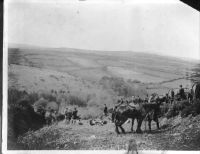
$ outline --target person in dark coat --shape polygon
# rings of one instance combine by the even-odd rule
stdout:
[[[173,88],[171,91],[171,99],[174,100],[174,98],[175,94]]]
[[[65,111],[65,119],[69,121],[70,121],[72,117],[72,113],[70,112],[68,108],[66,108]]]
[[[72,111],[73,120],[74,119],[78,119],[78,114],[77,116],[78,113],[78,111],[75,106],[73,113]]]
[[[195,93],[195,99],[200,99],[200,84],[199,82],[196,86]]]
[[[193,90],[192,88],[188,94],[188,99],[190,103],[193,99]]]
[[[182,100],[186,99],[186,95],[185,94],[184,89],[181,84],[180,86],[179,93],[181,101]]]
[[[105,103],[104,106],[104,115],[107,116],[108,114],[108,109]]]

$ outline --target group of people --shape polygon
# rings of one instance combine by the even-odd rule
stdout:
[[[45,114],[46,124],[49,125],[55,122],[57,122],[57,111],[52,109],[48,110],[43,114]]]
[[[149,96],[148,97],[148,93],[145,98],[142,99],[141,97],[137,96],[133,96],[128,98],[124,98],[118,99],[116,106],[116,108],[122,104],[128,103],[126,104],[135,103],[133,104],[148,103],[156,102],[160,101],[168,103],[172,103],[175,100],[181,101],[182,100],[189,100],[189,101],[193,100],[193,91],[192,89],[188,92],[186,94],[185,90],[181,84],[179,87],[178,93],[177,91],[176,95],[175,92],[172,88],[170,94],[168,93],[165,94],[165,96],[159,96],[158,94],[154,93]]]
[[[168,92],[166,95],[167,100],[172,100],[170,101],[177,100],[179,101],[184,100],[189,100],[190,103],[193,99],[194,94],[193,89],[190,89],[186,94],[185,90],[181,84],[179,87],[178,93],[176,95],[173,89],[171,91],[171,96],[169,96]]]
[[[146,97],[142,99],[142,98],[138,96],[134,96],[127,98],[122,98],[117,101],[117,103],[113,109],[115,110],[116,108],[122,104],[129,104],[130,106],[130,103],[137,104],[144,103],[150,103],[159,101],[162,102],[171,103],[175,100],[181,101],[182,100],[189,100],[189,101],[193,100],[193,92],[192,88],[189,92],[185,92],[185,90],[181,84],[178,91],[175,95],[175,91],[173,89],[169,92],[171,93],[166,93],[165,96],[160,97],[155,93],[149,96],[147,94]],[[80,116],[78,116],[78,111],[76,107],[72,110],[68,108],[65,108],[64,115],[64,119],[69,122],[73,123],[77,120],[79,120],[80,123]],[[57,111],[51,110],[46,113],[46,117],[52,117],[47,120],[48,122],[46,123],[51,123],[56,121],[56,119]],[[104,107],[103,112],[105,117],[107,117],[109,113],[108,108],[106,104],[104,104]],[[64,93],[63,90],[62,92]]]
[[[65,116],[65,120],[72,123],[72,124],[75,123],[76,120],[79,120],[80,122],[80,116],[78,116],[78,111],[76,107],[75,107],[73,111],[69,110],[71,109],[65,108],[64,114]]]

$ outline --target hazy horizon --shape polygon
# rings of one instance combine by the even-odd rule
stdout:
[[[175,1],[172,3],[147,3],[143,4],[137,3],[98,3],[98,6],[96,3],[74,2],[69,0],[65,3],[62,1],[59,3],[55,1],[39,3],[28,2],[20,0],[20,3],[10,0],[7,4],[7,11],[8,17],[7,22],[8,26],[7,30],[8,42],[10,44],[25,44],[33,46],[52,48],[68,48],[88,50],[107,51],[126,51],[141,52],[186,59],[193,59],[200,60],[199,43],[199,12],[186,5],[179,1]]]

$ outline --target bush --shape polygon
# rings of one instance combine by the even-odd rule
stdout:
[[[109,77],[102,77],[102,78],[99,82],[99,83],[104,86],[103,87],[107,89],[111,89],[115,92],[116,92],[118,96],[125,96],[125,97],[140,95],[146,95],[147,93],[145,89],[145,88],[140,85],[139,86],[140,81],[135,81],[134,79],[134,82],[130,82],[130,80],[129,79],[126,83],[123,78]]]
[[[24,99],[28,99],[28,93],[25,91],[21,91],[14,89],[8,89],[8,106],[9,108],[11,104],[12,105],[16,104],[17,101]]]
[[[24,90],[25,91],[21,91],[16,89],[11,88],[9,89],[8,90],[8,105],[12,105],[17,103],[15,102],[18,102],[20,100],[26,99],[30,105],[34,104],[39,98],[39,95],[36,93],[35,92],[29,93]]]
[[[191,104],[186,100],[182,101],[177,101],[173,103],[173,104],[169,106],[169,109],[166,115],[167,118],[170,118],[176,116],[180,113],[181,115],[181,117],[186,117],[191,114],[194,116],[198,115],[199,113],[200,115],[200,101],[197,101],[197,100],[192,103],[194,104]]]
[[[170,107],[170,104],[166,103],[160,106],[160,116],[164,116],[168,111]]]
[[[199,113],[200,115],[200,101],[195,101],[195,102],[186,108],[181,112],[181,117],[186,117],[191,114],[194,116],[198,115]]]
[[[20,100],[20,101],[15,104],[16,105],[11,105],[9,109],[8,110],[8,127],[11,132],[12,133],[8,133],[8,135],[10,134],[14,135],[9,137],[14,138],[15,138],[22,134],[26,132],[30,129],[34,130],[39,128],[42,127],[45,122],[44,117],[40,115],[35,113],[33,108],[29,103],[27,100]]]
[[[179,112],[173,108],[170,108],[166,114],[166,116],[168,119],[176,116],[180,113]]]
[[[49,101],[53,101],[56,102],[57,100],[56,96],[54,96],[50,93],[46,92],[48,93],[40,93],[39,98],[43,98]]]
[[[69,96],[69,103],[68,101],[69,105],[71,105],[81,107],[86,107],[87,105],[86,101],[83,100],[76,96]]]
[[[38,93],[34,92],[33,92],[29,94],[28,95],[28,96],[30,104],[34,104],[39,98],[39,97]]]
[[[103,111],[99,108],[93,107],[89,107],[91,108],[86,108],[82,109],[84,108],[80,109],[81,119],[82,119],[86,120],[96,118],[100,116],[101,114],[102,116]]]
[[[42,98],[41,98],[35,102],[33,106],[34,106],[34,109],[36,112],[41,109],[44,110],[45,110],[48,103],[48,101],[46,99]]]
[[[16,89],[8,89],[8,139],[10,140],[14,140],[20,135],[26,132],[30,129],[32,129],[34,130],[39,128],[42,127],[45,122],[44,117],[34,112],[32,105],[38,98],[38,94],[37,93],[33,93],[29,94],[25,91],[20,91]]]
[[[184,110],[184,109],[189,107],[190,105],[190,103],[186,100],[182,101],[178,101],[172,102],[174,103],[170,105],[169,108],[168,112],[166,114],[167,119],[168,118],[175,117],[176,116]]]

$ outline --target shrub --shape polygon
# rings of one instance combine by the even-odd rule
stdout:
[[[178,115],[180,113],[176,110],[174,109],[176,108],[170,108],[166,114],[166,116],[168,119],[174,117]]]
[[[191,114],[194,116],[198,115],[199,113],[200,115],[200,101],[198,101],[196,100],[195,102],[186,108],[182,110],[184,111],[181,112],[181,117],[186,117]]]
[[[139,82],[140,81],[130,82],[130,81],[129,79],[126,83],[123,78],[109,77],[102,77],[102,78],[99,82],[99,83],[104,86],[103,87],[107,89],[111,89],[115,92],[116,92],[118,96],[126,96],[124,97],[139,95],[146,95],[147,93],[145,89],[145,88],[138,84]]]
[[[170,104],[166,103],[160,106],[160,116],[164,116],[168,111],[170,107]]]
[[[24,99],[28,99],[28,93],[25,91],[21,91],[14,89],[8,89],[8,108],[10,105],[14,105],[17,101]]]
[[[35,113],[33,108],[29,103],[27,100],[20,100],[20,101],[15,104],[16,105],[11,105],[9,109],[8,110],[8,127],[11,132],[12,136],[13,134],[12,138],[16,138],[17,137],[21,134],[25,133],[26,132],[30,129],[32,129],[34,130],[39,128],[42,127],[45,122],[44,117],[43,117],[40,115]]]
[[[68,101],[69,105],[71,105],[81,107],[86,107],[87,105],[86,101],[83,100],[76,96],[71,96],[73,95],[69,96],[69,103]]]
[[[41,98],[35,102],[33,106],[34,106],[34,110],[37,111],[41,109],[45,110],[48,103],[48,101],[46,99],[42,98]]]
[[[32,92],[28,94],[28,96],[30,104],[34,104],[39,98],[39,97],[38,93],[34,92]]]
[[[95,107],[91,107],[89,108],[84,108],[80,109],[81,119],[87,120],[90,119],[96,118],[100,116],[101,114],[102,116],[102,110],[99,108]]]
[[[182,101],[177,101],[170,105],[169,108],[169,109],[166,115],[168,119],[169,118],[176,116],[180,113],[181,113],[181,117],[186,117],[191,114],[194,116],[195,116],[199,114],[200,114],[200,101],[197,101],[197,100],[192,103],[194,104],[191,104],[186,100]]]
[[[172,102],[174,103],[170,105],[169,108],[168,112],[166,113],[166,117],[169,118],[176,116],[180,113],[181,113],[181,111],[190,106],[190,103],[186,100],[182,100],[184,101],[178,101]]]
[[[47,93],[40,93],[39,98],[43,98],[49,101],[55,101],[56,103],[57,99],[55,95],[54,97],[52,94],[45,92]]]

